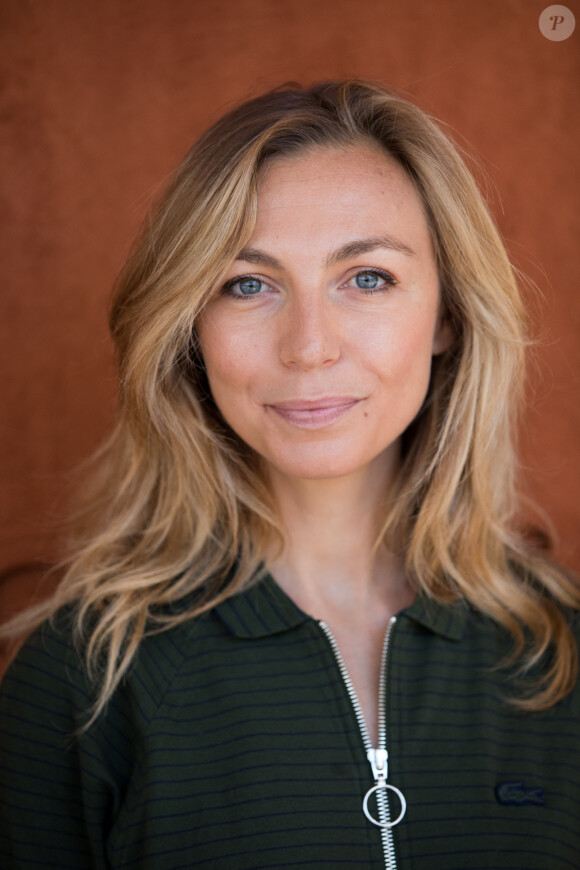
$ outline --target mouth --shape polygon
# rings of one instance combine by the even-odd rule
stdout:
[[[308,400],[296,400],[267,405],[266,407],[271,409],[280,417],[290,424],[304,428],[315,428],[331,424],[342,417],[362,400],[355,397],[325,397],[320,399]]]

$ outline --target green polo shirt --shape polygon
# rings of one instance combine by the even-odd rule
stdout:
[[[373,780],[354,710],[329,642],[318,622],[299,610],[269,576],[248,591],[234,597],[201,618],[144,640],[133,668],[99,720],[88,732],[75,736],[93,696],[79,652],[72,646],[67,616],[61,613],[54,627],[44,626],[28,641],[6,675],[0,699],[0,866],[11,870],[109,868],[257,870],[276,868],[385,869],[381,832],[362,813],[362,801]],[[393,830],[394,870],[471,870],[475,868],[549,870],[580,867],[580,694],[578,690],[544,714],[521,714],[504,700],[515,688],[497,664],[509,645],[502,629],[462,604],[444,608],[419,598],[399,615],[392,632],[386,675],[386,716],[389,780],[405,794],[408,812]]]

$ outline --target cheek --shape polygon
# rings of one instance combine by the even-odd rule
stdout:
[[[214,386],[221,385],[226,386],[230,383],[234,388],[243,376],[244,366],[244,361],[251,357],[251,351],[240,338],[240,332],[230,328],[224,328],[220,321],[209,317],[198,330],[201,351],[212,390]]]
[[[199,331],[201,349],[209,379],[234,386],[250,382],[262,372],[269,370],[268,361],[271,350],[262,332],[259,328],[249,328],[237,318],[214,316],[207,320]]]
[[[199,331],[201,352],[204,360],[209,385],[213,398],[223,417],[236,432],[245,440],[252,434],[247,430],[247,421],[253,417],[249,412],[249,406],[254,404],[253,397],[256,393],[256,384],[260,383],[260,373],[268,370],[264,365],[263,355],[260,351],[256,338],[249,335],[247,331],[234,328],[230,323],[227,328],[216,321],[207,324],[205,329]]]
[[[235,347],[231,347],[225,343],[220,343],[215,346],[207,349],[204,354],[205,363],[209,381],[211,385],[218,384],[227,388],[228,384],[234,389],[243,378],[243,366],[239,365],[240,356]]]
[[[429,378],[432,356],[433,326],[431,318],[407,318],[397,322],[391,322],[387,329],[376,328],[368,331],[365,337],[364,350],[367,358],[379,376],[392,384],[405,389],[415,383],[426,386]]]
[[[243,367],[238,364],[238,355],[235,348],[230,347],[222,342],[217,343],[201,341],[201,347],[211,394],[225,421],[240,435],[239,419],[244,417],[244,401],[246,394],[246,374]]]

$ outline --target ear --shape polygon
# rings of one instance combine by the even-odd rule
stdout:
[[[451,347],[457,338],[457,335],[446,308],[442,306],[439,314],[436,327],[433,338],[432,351],[432,356],[440,355]]]

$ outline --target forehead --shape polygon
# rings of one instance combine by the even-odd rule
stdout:
[[[340,182],[336,189],[338,193],[343,184],[356,183],[395,187],[412,192],[418,197],[414,184],[405,170],[395,158],[377,144],[360,142],[347,145],[314,145],[295,154],[281,155],[271,158],[262,166],[259,176],[258,192],[264,196],[268,194],[274,187],[295,186],[321,187],[328,183]]]
[[[272,157],[261,171],[258,182],[258,217],[254,235],[278,241],[289,232],[309,239],[340,234],[357,234],[383,231],[412,236],[415,241],[431,249],[431,238],[422,199],[410,177],[397,160],[377,145],[363,143],[344,146],[314,146],[298,154]]]

